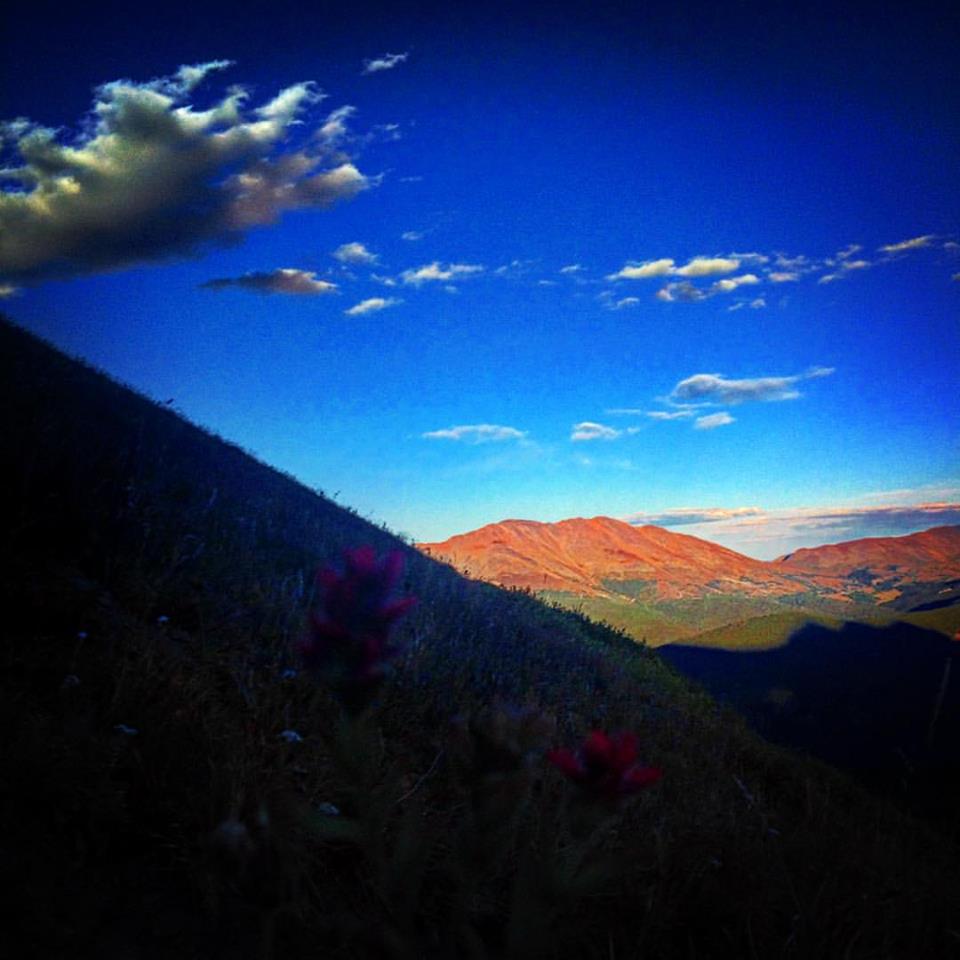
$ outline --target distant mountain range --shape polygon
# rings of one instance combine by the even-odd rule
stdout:
[[[760,561],[699,538],[650,525],[637,527],[605,516],[548,523],[509,519],[436,543],[418,544],[421,550],[475,578],[510,588],[528,589],[613,623],[637,637],[659,642],[690,638],[701,632],[789,611],[795,625],[798,613],[875,622],[905,612],[960,607],[960,526],[939,527],[907,536],[863,539],[800,550],[772,561]],[[941,632],[955,631],[952,615]]]
[[[905,586],[960,578],[960,526],[939,527],[907,536],[863,539],[799,550],[770,562],[756,560],[703,539],[648,525],[638,527],[606,516],[549,523],[521,520],[507,520],[437,543],[419,544],[423,551],[477,577],[506,586],[598,596],[622,593],[621,584],[645,585],[649,599],[672,600],[723,594],[780,597],[811,591],[843,597],[868,592],[877,603],[895,600]]]

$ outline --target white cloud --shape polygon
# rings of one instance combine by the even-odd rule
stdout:
[[[648,411],[644,414],[649,418],[658,421],[671,421],[684,419],[688,419],[694,415],[694,408],[680,408],[680,409],[669,411]]]
[[[712,285],[711,290],[718,292],[729,292],[743,285],[753,285],[761,282],[759,277],[752,273],[748,273],[734,277],[721,279],[717,281]]]
[[[815,367],[802,374],[785,377],[767,377],[733,380],[717,374],[697,374],[680,381],[670,394],[670,400],[692,404],[735,404],[751,401],[778,401],[798,398],[800,394],[796,387],[800,381],[825,377],[833,373],[833,368]]]
[[[857,260],[846,260],[841,263],[842,270],[851,271],[869,268],[871,266],[870,262],[862,259]]]
[[[774,271],[768,274],[768,279],[772,282],[776,283],[791,282],[799,281],[799,274],[795,272],[785,271]]]
[[[348,134],[347,120],[356,113],[356,107],[345,105],[331,112],[328,116],[318,132],[319,138],[329,147],[337,146]]]
[[[423,238],[424,234],[423,232],[410,230],[411,231],[406,231],[401,234],[401,239],[410,242],[416,242]]]
[[[862,245],[854,243],[851,243],[845,248],[839,251],[836,255],[838,259],[843,260],[848,258],[862,249]]]
[[[628,279],[633,280],[669,275],[675,272],[675,261],[669,257],[640,263],[628,263],[616,273],[608,276],[608,280]]]
[[[385,54],[381,57],[363,60],[363,75],[368,75],[389,70],[405,62],[409,56],[409,52],[405,52],[400,54],[389,53]]]
[[[764,297],[759,297],[749,302],[749,307],[752,309],[761,309],[766,307],[766,301]]]
[[[342,243],[331,255],[341,263],[358,265],[375,263],[379,257],[367,249],[364,244],[357,242]]]
[[[192,254],[205,243],[234,241],[251,227],[275,222],[286,210],[322,207],[353,197],[372,183],[348,158],[316,138],[305,117],[326,96],[310,82],[290,86],[259,107],[248,108],[248,91],[236,85],[209,109],[195,110],[188,97],[209,73],[227,68],[226,61],[182,67],[172,76],[146,82],[118,81],[99,86],[91,114],[74,137],[23,119],[0,125],[0,141],[21,163],[1,170],[0,179],[12,185],[0,191],[0,277],[4,282],[25,283],[81,275]]]
[[[605,425],[594,422],[585,421],[573,425],[570,441],[578,442],[601,440],[613,440],[621,435],[621,431]]]
[[[380,311],[400,303],[402,301],[396,298],[387,298],[376,297],[365,299],[343,312],[349,316],[357,316]]]
[[[451,263],[444,267],[437,261],[417,268],[405,270],[401,275],[401,279],[404,284],[418,286],[424,282],[443,281],[448,281],[456,277],[472,275],[483,271],[484,267],[480,265]]]
[[[639,298],[631,296],[620,299],[611,305],[610,309],[617,310],[634,307],[638,305],[640,302]]]
[[[703,416],[697,418],[694,423],[694,429],[701,430],[711,430],[735,422],[735,418],[725,412],[720,412]]]
[[[884,245],[878,248],[882,252],[889,254],[896,254],[928,246],[932,241],[936,239],[935,235],[923,235],[895,243]]]
[[[12,284],[0,283],[0,299],[8,299],[18,295],[21,289]]]
[[[256,272],[233,278],[220,278],[207,281],[200,286],[206,289],[219,290],[231,287],[236,287],[264,294],[311,295],[320,295],[332,293],[337,289],[336,284],[323,280],[316,279],[315,273],[292,268],[282,268],[269,272]]]
[[[444,439],[475,444],[520,440],[526,437],[526,432],[507,426],[488,424],[477,424],[475,425],[461,425],[443,429],[426,432],[421,435],[423,439]]]
[[[697,278],[719,274],[730,273],[739,268],[740,260],[736,258],[724,257],[709,257],[699,256],[693,258],[685,265],[672,271],[676,275],[691,278]]]
[[[584,269],[582,265],[578,263],[562,267],[559,271],[562,274],[572,274],[580,272]]]

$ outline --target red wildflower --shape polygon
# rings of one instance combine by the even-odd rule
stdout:
[[[390,662],[400,650],[389,638],[394,622],[416,602],[414,597],[392,599],[393,590],[402,572],[404,560],[400,551],[391,552],[379,564],[372,548],[362,547],[345,553],[345,567],[343,574],[331,569],[321,570],[316,577],[323,596],[320,608],[312,612],[307,633],[298,648],[307,670],[327,682],[349,710],[358,711],[367,706],[390,668]]]
[[[637,740],[634,734],[626,732],[609,735],[601,731],[592,731],[576,753],[564,748],[551,750],[547,755],[548,760],[570,779],[581,786],[588,793],[602,799],[613,801],[634,793],[659,780],[662,776],[661,769],[637,764]]]

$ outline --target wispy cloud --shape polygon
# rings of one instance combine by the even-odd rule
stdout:
[[[402,233],[400,238],[408,242],[415,242],[421,240],[425,234],[420,231],[409,230]]]
[[[672,282],[657,291],[656,298],[665,302],[694,302],[706,299],[710,295],[688,281]]]
[[[527,436],[526,432],[507,426],[488,424],[475,424],[473,425],[462,425],[426,432],[421,435],[424,439],[435,439],[465,442],[471,444],[478,444],[492,442],[501,442],[513,440],[521,440]]]
[[[445,268],[438,260],[431,263],[414,269],[405,270],[401,275],[401,279],[404,284],[418,286],[427,282],[445,282],[455,278],[481,273],[484,269],[483,265],[450,263]]]
[[[409,52],[399,53],[387,53],[380,57],[363,60],[362,75],[368,75],[393,69],[407,60],[409,56]]]
[[[800,278],[800,274],[796,272],[786,271],[772,271],[766,276],[770,281],[775,283],[794,282],[798,281]]]
[[[758,507],[720,508],[698,508],[680,507],[653,513],[636,513],[620,518],[631,525],[654,525],[666,527],[680,526],[691,524],[712,523],[750,516],[765,516],[765,511]]]
[[[363,300],[352,307],[343,312],[349,316],[358,316],[370,313],[381,311],[402,302],[399,298],[387,298],[376,297]]]
[[[362,265],[373,264],[378,260],[378,256],[367,249],[363,243],[357,242],[351,242],[343,244],[333,251],[332,256],[342,263],[354,265]]]
[[[205,243],[233,241],[251,227],[273,222],[286,211],[308,207],[325,207],[354,196],[372,184],[341,151],[332,151],[308,122],[310,111],[326,97],[312,82],[294,84],[258,107],[250,107],[248,91],[236,85],[208,109],[194,109],[190,96],[209,75],[231,66],[227,60],[181,67],[174,75],[140,83],[122,79],[97,88],[91,113],[74,136],[21,119],[0,126],[1,145],[21,161],[0,171],[0,178],[11,185],[0,191],[0,279],[18,284],[80,275],[191,254]]]
[[[665,422],[677,420],[690,419],[697,410],[693,407],[681,407],[683,408],[669,411],[645,411],[644,415],[652,420]]]
[[[718,374],[696,374],[677,383],[670,395],[670,401],[692,404],[737,404],[750,401],[779,401],[799,398],[800,394],[796,385],[805,380],[821,378],[834,373],[833,368],[815,367],[801,374],[784,377],[764,377],[744,379],[728,379]]]
[[[0,283],[0,299],[8,299],[18,295],[21,289],[12,284]]]
[[[612,440],[621,436],[621,431],[606,425],[590,421],[584,421],[573,425],[570,440],[576,442],[583,442],[599,440]]]
[[[713,414],[697,417],[694,423],[694,429],[699,430],[710,430],[733,423],[736,419],[726,412],[719,412]]]
[[[896,254],[928,246],[936,239],[935,235],[922,235],[895,243],[884,245],[878,248],[881,252],[889,254]]]
[[[573,274],[584,271],[583,265],[576,263],[561,267],[559,271],[562,274]]]
[[[337,288],[336,284],[323,280],[317,280],[315,273],[292,268],[282,268],[269,272],[252,272],[239,277],[211,279],[200,285],[202,289],[219,290],[235,287],[265,294],[306,295],[311,296],[333,293]]]

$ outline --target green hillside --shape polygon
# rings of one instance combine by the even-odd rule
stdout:
[[[0,439],[4,480],[2,593],[6,637],[0,655],[0,809],[4,824],[0,860],[15,882],[4,939],[24,958],[521,958],[949,957],[960,948],[955,892],[960,886],[956,825],[937,832],[873,798],[833,770],[767,745],[644,648],[618,632],[525,595],[466,580],[353,513],[6,323],[0,323]],[[313,572],[360,545],[402,552],[406,565],[397,590],[418,600],[392,633],[401,652],[371,711],[358,718],[304,671],[294,649],[322,593]],[[598,801],[543,757],[549,747],[575,747],[593,729],[637,732],[643,762],[663,769],[662,780],[617,804]]]

